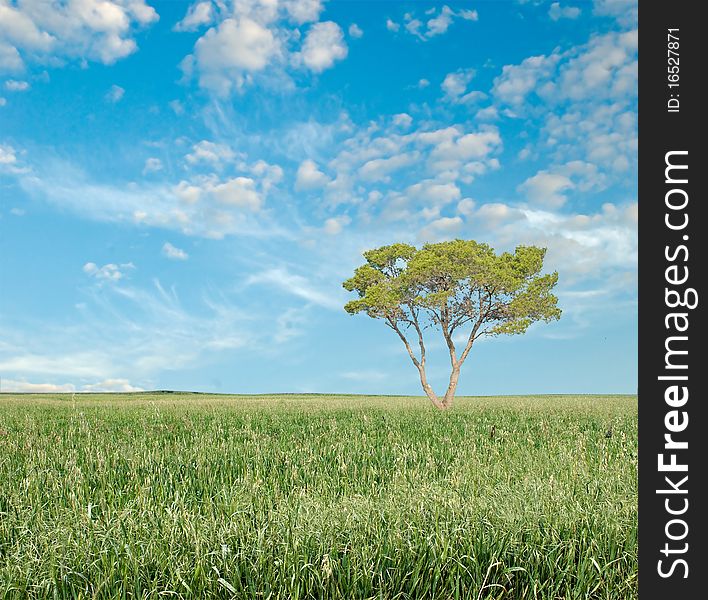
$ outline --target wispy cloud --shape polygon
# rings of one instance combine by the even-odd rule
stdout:
[[[187,260],[189,257],[187,253],[183,250],[174,246],[174,245],[166,241],[162,248],[163,255],[170,259],[175,260]]]
[[[119,102],[123,99],[125,93],[125,89],[120,86],[113,84],[104,97],[107,102],[115,104]]]
[[[12,92],[23,92],[29,90],[31,86],[27,81],[19,80],[7,79],[4,84],[5,89]]]
[[[217,176],[198,177],[192,182],[183,180],[176,185],[165,182],[147,182],[118,185],[93,181],[82,171],[69,163],[49,159],[30,173],[28,168],[20,169],[8,150],[7,167],[18,174],[20,186],[31,195],[70,210],[81,217],[100,221],[117,222],[175,230],[188,235],[217,238],[235,234],[260,237],[280,237],[289,235],[286,229],[273,221],[268,215],[261,212],[273,181],[268,178],[237,177],[221,179]]]
[[[310,280],[303,276],[291,273],[285,267],[276,267],[251,276],[246,281],[246,285],[264,285],[273,287],[285,294],[296,296],[318,306],[333,310],[341,310],[341,293],[333,294],[330,290],[317,288]]]
[[[456,19],[475,22],[479,20],[478,11],[471,9],[461,9],[457,11],[444,4],[439,10],[434,7],[421,14],[410,12],[403,14],[402,24],[404,31],[415,36],[422,41],[427,41],[435,37],[446,33]],[[388,18],[386,24],[387,30],[397,33],[401,28],[401,24]]]
[[[380,382],[385,380],[391,375],[383,371],[373,370],[368,369],[366,370],[341,372],[339,376],[344,379],[363,383]]]
[[[99,280],[116,281],[123,279],[128,271],[136,267],[131,262],[118,265],[119,264],[109,263],[99,267],[96,263],[88,262],[83,267],[84,273]]]
[[[30,382],[21,380],[7,379],[3,379],[0,383],[1,387],[0,391],[4,392],[27,393],[59,393],[75,391],[75,385],[68,383],[62,384]]]
[[[0,391],[4,392],[27,393],[48,393],[89,392],[95,393],[116,392],[136,392],[143,391],[143,388],[133,386],[128,379],[108,379],[94,383],[77,386],[72,383],[41,383],[23,380],[4,379],[1,383],[3,388]]]
[[[86,298],[85,306],[70,325],[56,326],[43,322],[26,322],[21,329],[7,323],[2,324],[6,340],[0,347],[0,371],[15,379],[71,381],[77,390],[93,385],[97,389],[146,387],[133,382],[149,382],[161,373],[197,364],[211,353],[231,351],[247,347],[254,351],[261,351],[268,340],[267,332],[257,332],[247,313],[232,305],[205,298],[200,310],[188,311],[182,305],[174,289],[167,290],[156,280],[151,288],[116,285],[101,288],[93,287],[85,290]]]
[[[569,6],[561,6],[559,2],[553,2],[550,7],[548,13],[551,20],[556,21],[563,19],[569,19],[571,20],[576,19],[580,16],[582,11],[579,7]]]

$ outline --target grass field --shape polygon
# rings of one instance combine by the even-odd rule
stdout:
[[[421,398],[334,396],[218,396],[182,394],[76,395],[4,395],[0,396],[0,598],[291,598],[570,599],[581,598],[620,599],[637,597],[637,400],[629,396],[560,396],[459,398],[454,409],[440,414]]]

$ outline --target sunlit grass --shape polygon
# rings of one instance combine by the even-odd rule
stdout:
[[[458,399],[455,409],[440,414],[420,398],[341,396],[223,396],[167,394],[0,396],[0,598],[434,598],[513,599],[636,598],[637,552],[636,503],[637,398],[626,396],[550,396]]]

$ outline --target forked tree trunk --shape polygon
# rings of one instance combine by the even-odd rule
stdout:
[[[420,375],[421,384],[424,391],[435,407],[441,410],[444,410],[448,407],[444,405],[444,401],[440,400],[430,385],[428,384],[425,371],[425,367],[421,365],[417,365]]]
[[[460,364],[453,366],[448,387],[445,394],[442,398],[439,398],[427,381],[424,365],[419,366],[420,377],[423,390],[436,408],[440,410],[448,410],[452,405],[458,383],[460,372]]]
[[[454,344],[450,336],[446,334],[446,339],[450,352],[452,369],[447,390],[442,398],[438,397],[428,382],[425,369],[426,361],[426,353],[421,330],[416,319],[414,324],[419,337],[420,353],[420,361],[415,355],[407,339],[394,320],[390,319],[388,324],[397,334],[402,341],[413,363],[419,372],[422,388],[435,407],[441,410],[449,409],[452,405],[459,379],[461,367],[470,351],[481,321],[476,323],[468,339],[465,349],[458,359]]]

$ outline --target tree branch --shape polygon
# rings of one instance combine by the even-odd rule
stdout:
[[[487,288],[487,298],[486,300],[487,306],[486,310],[483,310],[483,300],[481,290],[478,293],[479,311],[479,315],[468,338],[465,348],[462,353],[459,360],[459,365],[462,365],[468,356],[474,342],[477,338],[477,334],[481,326],[485,321],[489,315],[491,310],[492,292]]]
[[[404,344],[408,352],[411,359],[416,367],[420,369],[422,365],[413,352],[411,347],[407,339],[400,329],[396,323],[391,317],[387,317],[387,325],[393,329],[397,334]]]
[[[409,309],[411,310],[412,319],[412,323],[418,335],[421,357],[420,362],[423,367],[426,361],[426,353],[422,331],[418,319],[418,311],[409,305]]]
[[[443,308],[441,308],[441,327],[443,334],[450,356],[451,364],[453,368],[457,366],[458,362],[454,342],[452,338],[452,332],[449,327],[449,311],[447,305]]]

